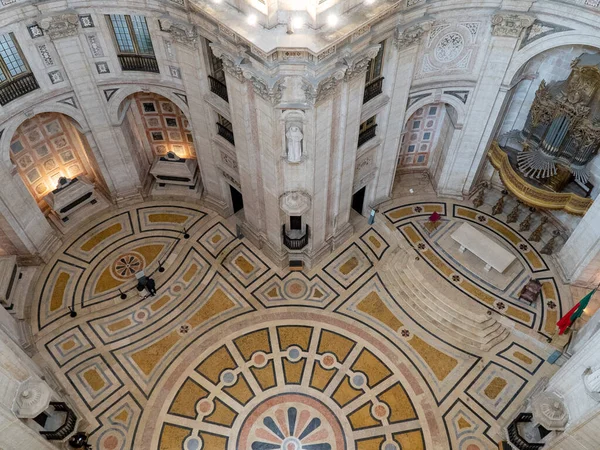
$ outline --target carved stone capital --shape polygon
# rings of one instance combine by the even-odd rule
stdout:
[[[191,48],[197,48],[198,40],[198,34],[194,25],[189,24],[174,22],[170,19],[166,18],[164,19],[160,19],[160,26],[162,31],[170,33],[172,40],[175,42]]]
[[[500,13],[494,15],[492,19],[492,35],[502,37],[511,37],[518,38],[523,30],[531,25],[535,21],[532,17],[520,14]]]
[[[39,25],[43,30],[45,34],[49,36],[53,40],[68,37],[75,36],[78,32],[79,19],[77,14],[73,13],[66,13],[62,14],[46,17],[39,21]]]
[[[334,93],[337,87],[344,79],[347,68],[347,66],[339,66],[330,74],[319,81],[316,88],[315,88],[313,84],[307,82],[303,82],[303,88],[308,102],[316,103],[324,100]]]
[[[247,63],[245,56],[242,50],[235,51],[231,51],[221,44],[217,43],[211,43],[210,45],[214,55],[222,60],[225,71],[243,83],[244,78],[242,65]]]
[[[310,209],[311,203],[311,197],[306,191],[288,191],[280,196],[280,207],[287,215],[294,216],[300,216],[306,213]]]
[[[242,72],[244,78],[253,84],[254,92],[264,99],[270,102],[274,105],[280,103],[283,93],[284,84],[283,83],[283,77],[275,80],[266,80],[252,71],[247,69]]]
[[[431,21],[426,21],[428,22],[423,22],[404,29],[400,28],[396,28],[396,33],[394,39],[394,44],[397,49],[401,50],[411,46],[419,44],[421,39],[425,33],[431,29]]]
[[[349,81],[358,76],[366,72],[370,61],[377,56],[381,46],[378,44],[369,47],[364,51],[356,55],[349,54],[342,58],[342,62],[347,68],[345,75],[346,79]]]

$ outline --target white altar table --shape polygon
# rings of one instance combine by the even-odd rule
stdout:
[[[493,240],[467,223],[463,223],[457,230],[452,233],[451,238],[460,244],[460,251],[463,252],[467,249],[486,263],[485,270],[489,271],[492,267],[502,274],[515,259],[515,256]]]

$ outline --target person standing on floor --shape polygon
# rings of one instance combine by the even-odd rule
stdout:
[[[148,277],[146,281],[146,288],[150,293],[151,296],[154,296],[156,293],[156,285],[155,280],[149,277]]]

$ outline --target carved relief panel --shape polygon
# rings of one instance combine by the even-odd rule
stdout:
[[[467,21],[452,24],[448,23],[437,23],[433,25],[425,41],[425,51],[416,78],[422,78],[462,72],[471,72],[475,63],[481,41],[484,24],[480,21]]]

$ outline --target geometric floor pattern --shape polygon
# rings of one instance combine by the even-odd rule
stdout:
[[[543,258],[532,243],[497,216],[474,210],[466,204],[439,201],[390,204],[371,227],[364,220],[351,239],[308,273],[292,273],[274,267],[248,240],[236,238],[231,224],[201,206],[174,202],[150,202],[109,213],[75,233],[47,266],[38,286],[32,311],[35,344],[69,394],[80,417],[85,420],[93,449],[227,450],[240,449],[263,450],[495,450],[503,424],[542,377],[550,376],[557,369],[545,361],[552,350],[545,342],[562,312],[570,307],[569,291],[556,279],[551,263]],[[514,333],[488,351],[477,351],[445,336],[413,315],[383,273],[397,258],[401,247],[425,263],[426,277],[460,293],[498,317]],[[500,241],[519,260],[505,277],[488,278],[456,251],[447,235],[461,222],[467,222]],[[543,298],[531,307],[517,300],[520,288],[532,276],[543,282]],[[153,275],[158,285],[158,295],[141,300],[135,289],[135,273],[140,270]],[[429,234],[423,221],[435,210],[442,215],[442,225]],[[79,312],[76,318],[69,317],[68,306]]]

